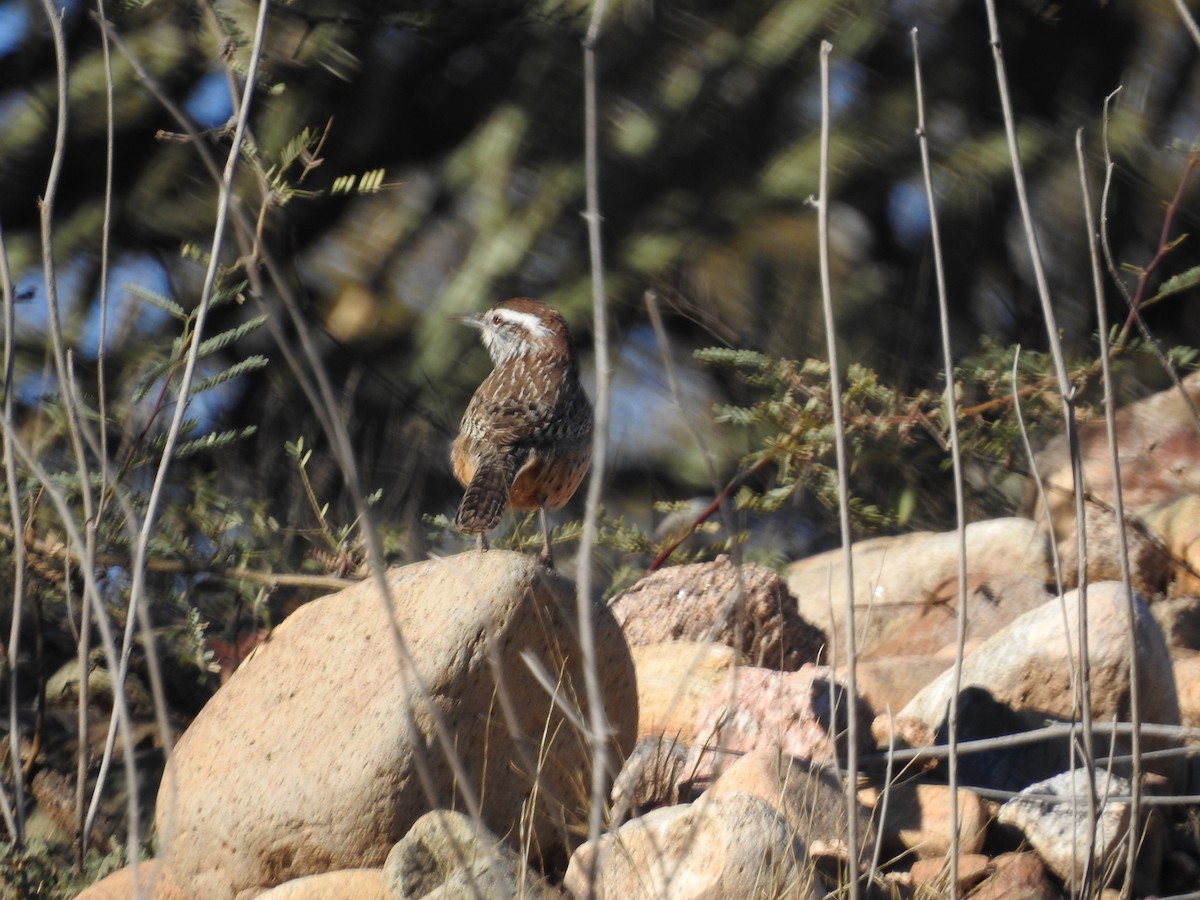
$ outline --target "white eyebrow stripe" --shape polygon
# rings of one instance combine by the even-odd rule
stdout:
[[[495,314],[500,316],[505,321],[523,328],[535,336],[546,336],[550,334],[550,329],[546,327],[538,317],[533,314],[510,309],[496,309]]]

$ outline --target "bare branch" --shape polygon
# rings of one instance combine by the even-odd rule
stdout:
[[[849,894],[852,900],[858,900],[860,889],[857,870],[859,858],[859,842],[857,809],[858,735],[856,627],[855,622],[852,541],[849,500],[849,467],[842,407],[842,391],[837,349],[836,325],[833,310],[830,270],[828,210],[829,205],[828,184],[830,123],[829,58],[833,48],[831,42],[823,41],[820,48],[821,118],[819,193],[817,199],[820,279],[830,378],[830,389],[838,481],[839,514],[846,585],[845,633],[846,637],[846,684],[848,697],[845,796],[847,819],[847,858],[850,871]]]
[[[592,290],[594,363],[596,376],[595,419],[591,463],[577,566],[577,614],[584,657],[583,668],[588,709],[592,759],[588,829],[589,840],[598,840],[602,827],[606,796],[605,785],[611,767],[607,736],[609,732],[595,654],[592,565],[600,503],[606,470],[610,407],[610,371],[599,192],[597,87],[595,50],[606,7],[606,0],[595,0],[583,45],[586,206],[584,216],[587,226]]]
[[[918,117],[917,130],[930,222],[946,383],[944,395],[945,412],[950,434],[950,446],[953,466],[958,554],[957,628],[953,673],[953,689],[948,714],[948,744],[954,748],[958,741],[958,696],[961,685],[967,629],[967,560],[965,506],[961,452],[958,430],[953,361],[950,339],[950,326],[946,283],[929,152],[917,30],[911,32]],[[951,751],[948,764],[950,811],[949,882],[957,892],[959,852],[958,764],[957,754]]]
[[[1070,383],[1028,197],[1002,50],[994,0],[985,0],[997,82],[1016,193],[1039,298],[1041,303],[1045,330],[1062,398],[1065,427],[1072,465],[1079,567],[1079,609],[1078,613],[1079,653],[1080,715],[1085,768],[1090,772],[1094,764],[1087,609],[1087,550],[1081,463],[1075,415],[1074,390]],[[1097,802],[1093,781],[1088,778],[1089,846],[1094,845],[1097,816]],[[1090,857],[1085,861],[1083,884],[1072,886],[1082,894],[1087,894],[1092,874]]]

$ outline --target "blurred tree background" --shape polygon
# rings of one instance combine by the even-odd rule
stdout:
[[[181,500],[196,505],[201,482],[292,531],[317,524],[308,490],[342,522],[354,514],[298,376],[298,320],[310,329],[351,431],[365,491],[377,491],[394,559],[417,559],[428,547],[423,515],[451,511],[458,495],[445,455],[468,395],[487,369],[486,354],[446,317],[514,294],[541,297],[566,312],[590,364],[590,293],[583,207],[581,40],[590,7],[573,2],[397,3],[297,0],[271,5],[247,159],[236,186],[244,237],[225,242],[223,261],[248,260],[255,229],[263,256],[209,325],[213,334],[265,314],[269,321],[207,359],[214,373],[256,353],[271,361],[192,400],[193,434],[256,427],[248,439],[181,461],[171,472]],[[1044,350],[1045,336],[1016,205],[982,3],[953,1],[770,0],[638,2],[612,4],[599,43],[602,205],[616,372],[610,504],[649,519],[650,502],[711,490],[697,451],[670,401],[642,298],[652,287],[664,300],[690,413],[711,437],[726,478],[750,440],[710,424],[713,403],[742,397],[743,387],[690,358],[699,346],[744,347],[791,359],[823,355],[814,213],[820,109],[817,51],[822,38],[833,42],[831,195],[833,286],[843,358],[871,367],[899,390],[940,389],[941,365],[928,223],[918,154],[910,29],[918,28],[957,354],[975,353],[981,336]],[[1098,191],[1104,97],[1121,86],[1111,108],[1110,141],[1115,168],[1108,222],[1116,260],[1144,267],[1157,250],[1165,205],[1184,181],[1175,232],[1195,229],[1197,185],[1184,174],[1200,120],[1199,54],[1170,0],[1058,4],[1005,0],[998,11],[1037,225],[1062,333],[1076,352],[1093,352],[1095,323],[1073,140],[1082,127]],[[194,307],[211,238],[217,186],[203,152],[223,161],[257,7],[244,1],[109,3],[116,133],[104,375],[115,447],[130,448],[162,428],[170,406],[146,386],[180,326],[150,295]],[[0,218],[17,301],[16,416],[49,454],[55,382],[49,362],[37,213],[55,137],[55,54],[42,6],[32,0],[0,1]],[[97,4],[61,0],[70,83],[68,131],[53,243],[66,334],[85,393],[96,396],[106,135],[104,59]],[[1152,332],[1168,344],[1198,342],[1193,296],[1182,294],[1147,311]],[[1161,280],[1200,263],[1195,242],[1183,242],[1158,267]],[[302,478],[284,444],[300,440],[313,451]],[[1162,384],[1152,372],[1124,385],[1131,394]],[[1122,322],[1128,307],[1110,284],[1111,318]]]

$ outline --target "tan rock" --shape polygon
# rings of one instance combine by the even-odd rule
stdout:
[[[860,656],[925,654],[953,640],[958,598],[959,542],[957,532],[935,533],[922,532],[857,542],[853,546],[854,608]],[[1004,597],[1012,591],[1023,609],[1030,605],[1029,592],[1052,580],[1047,539],[1031,519],[1005,518],[969,524],[966,530],[967,552],[967,585],[969,593],[968,637],[982,636],[995,627],[997,614],[1011,620]],[[787,586],[798,599],[800,615],[826,632],[830,648],[824,660],[844,665],[845,626],[847,593],[842,551],[838,549],[793,563],[788,569]],[[914,644],[917,637],[927,642],[926,647]]]
[[[161,900],[186,900],[187,894],[165,876],[158,859],[137,864],[137,878],[135,891],[134,866],[126,866],[112,873],[88,887],[78,895],[77,900],[125,900],[137,896],[152,896]]]
[[[922,689],[945,671],[950,662],[940,656],[912,655],[883,657],[859,660],[856,666],[856,687],[870,708],[877,714],[882,715],[889,707],[893,714],[897,713]],[[844,677],[845,668],[837,670]]]
[[[991,862],[986,855],[977,854],[960,854],[957,861],[958,869],[958,892],[949,891],[950,875],[949,858],[939,858],[919,859],[912,864],[910,871],[912,886],[924,888],[926,892],[934,892],[939,896],[961,896],[988,877]]]
[[[616,831],[581,846],[573,853],[563,884],[572,896],[611,900],[694,900],[724,898],[759,898],[775,900],[813,900],[824,895],[824,887],[787,822],[761,799],[741,793],[701,799],[692,804],[661,808],[629,822]]]
[[[1046,718],[1072,719],[1072,661],[1078,658],[1079,592],[1071,591],[1061,601],[1055,600],[1027,613],[988,640],[964,660],[961,687],[985,690],[999,703],[1018,711],[1032,726],[1041,725]],[[1092,714],[1097,721],[1129,721],[1129,635],[1123,585],[1111,582],[1092,584],[1088,590],[1087,617],[1091,679]],[[1135,594],[1136,616],[1135,639],[1139,669],[1140,713],[1142,722],[1178,725],[1179,712],[1170,658],[1162,635],[1141,597]],[[953,688],[953,673],[949,670],[915,696],[899,715],[915,718],[936,729],[946,716]],[[1181,767],[1175,759],[1146,760],[1146,769],[1178,780]],[[1143,749],[1169,747],[1163,740],[1146,737],[1142,740]]]
[[[468,787],[481,800],[483,822],[500,835],[532,834],[534,853],[567,843],[567,829],[584,819],[592,754],[528,665],[533,660],[567,701],[586,705],[575,620],[576,596],[573,584],[518,553],[472,552],[388,571],[393,606],[385,605],[372,581],[303,606],[276,629],[204,708],[175,749],[157,801],[157,824],[164,867],[194,900],[226,898],[323,871],[381,865],[388,851],[433,802],[448,807],[463,805],[459,782],[435,733],[433,708],[451,737]],[[634,742],[637,710],[633,668],[624,639],[606,609],[597,608],[595,654],[618,761]],[[400,663],[393,628],[399,629],[415,662],[415,673]]]
[[[257,895],[255,900],[394,900],[384,884],[382,869],[372,869],[338,870],[294,879]]]
[[[825,644],[825,635],[799,616],[796,600],[789,592],[787,586],[772,570],[751,563],[737,567],[724,555],[714,561],[668,568],[649,575],[611,600],[609,604],[632,646],[682,640],[723,643],[738,650],[754,665],[793,672],[805,663],[816,662]]]
[[[1179,703],[1181,724],[1187,727],[1200,727],[1200,655],[1174,659],[1173,668]]]
[[[807,762],[829,762],[845,755],[849,702],[845,687],[828,667],[808,665],[793,673],[750,667],[739,667],[728,674],[724,683],[710,696],[697,715],[691,753],[685,769],[699,789],[707,785],[740,756],[759,747],[777,748],[787,755]],[[859,751],[864,753],[870,746],[870,712],[861,701],[857,703]]]
[[[1175,596],[1157,600],[1151,606],[1151,611],[1172,651],[1200,651],[1200,596]]]
[[[1178,596],[1195,597],[1200,596],[1200,494],[1190,493],[1162,505],[1142,512],[1142,517],[1148,526],[1162,541],[1172,557],[1171,576],[1167,595],[1174,597]]]
[[[638,737],[690,735],[699,708],[717,686],[723,683],[729,670],[745,661],[743,654],[723,644],[680,641],[631,647],[636,674],[639,712]]]
[[[874,787],[864,789],[859,792],[860,801],[875,810],[874,819],[885,854],[895,857],[911,853],[922,859],[945,859],[951,848],[951,795],[947,785],[907,781],[891,784],[886,793]],[[966,788],[960,788],[957,793],[958,817],[958,853],[975,854],[982,850],[989,818],[985,804],[978,795]]]
[[[1025,852],[1012,852],[999,855],[992,860],[991,873],[976,889],[971,895],[971,900],[1058,900],[1062,894],[1050,882],[1044,866],[1036,854]]]

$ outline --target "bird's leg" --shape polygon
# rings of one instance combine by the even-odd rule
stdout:
[[[477,536],[477,548],[481,553],[486,551],[490,548],[484,532],[479,532]]]
[[[539,558],[539,562],[552,570],[554,566],[548,520],[546,510],[544,506],[539,508],[541,522],[544,538],[544,546]]]

